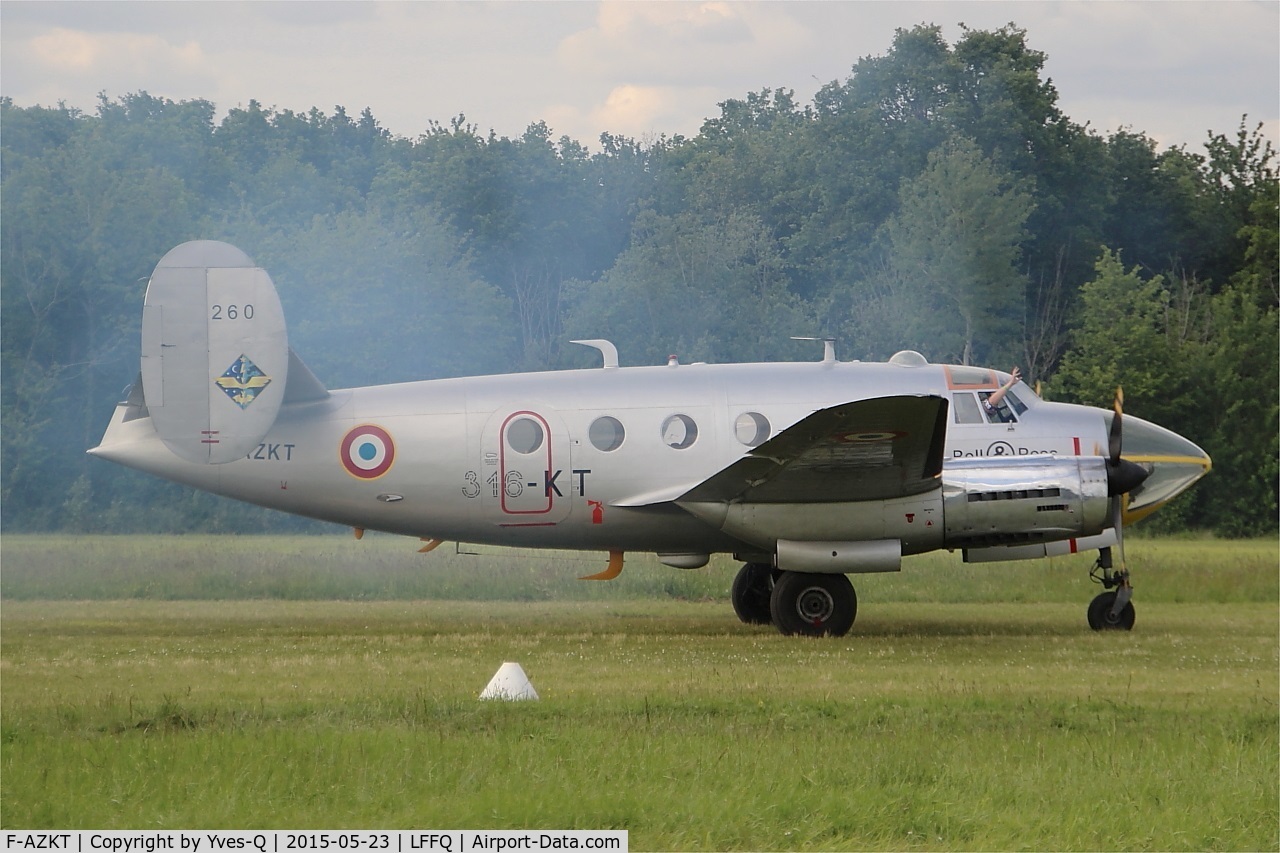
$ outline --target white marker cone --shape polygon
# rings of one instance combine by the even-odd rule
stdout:
[[[480,699],[497,699],[510,701],[527,700],[538,700],[538,695],[519,663],[504,662],[491,679],[480,695]]]

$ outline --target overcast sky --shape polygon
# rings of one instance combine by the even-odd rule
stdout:
[[[412,138],[460,113],[482,129],[513,137],[538,120],[594,149],[602,130],[646,140],[661,134],[694,136],[705,118],[719,115],[718,102],[766,88],[792,88],[803,105],[825,83],[845,80],[858,58],[888,52],[895,28],[937,22],[951,44],[960,37],[960,24],[991,30],[1011,21],[1028,31],[1029,45],[1049,55],[1045,71],[1057,87],[1060,107],[1071,119],[1105,133],[1123,126],[1147,133],[1164,145],[1186,144],[1198,152],[1209,130],[1233,135],[1243,114],[1280,140],[1280,2],[1243,0],[1200,2],[525,2],[37,2],[5,0],[0,5],[0,92],[20,106],[66,104],[92,112],[100,91],[112,97],[141,90],[172,99],[208,98],[224,111],[255,99],[265,106],[298,111],[342,105],[354,117],[366,106],[391,133]]]

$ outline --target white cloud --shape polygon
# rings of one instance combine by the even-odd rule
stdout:
[[[800,48],[811,40],[781,5],[763,3],[631,3],[601,2],[598,15],[592,25],[569,35],[556,48],[561,62],[575,73],[626,77],[630,83],[675,85],[688,82],[697,85],[740,85],[742,74],[784,55],[794,59]]]
[[[625,85],[617,87],[610,92],[603,105],[591,112],[589,117],[594,126],[611,129],[613,133],[639,138],[681,134],[688,136],[696,134],[706,115],[714,114],[716,92],[705,87],[685,88],[654,86],[645,87]]]
[[[544,118],[559,133],[592,145],[603,130],[638,137],[696,133],[704,120],[718,114],[717,102],[767,88],[791,88],[805,104],[823,83],[845,79],[860,57],[888,52],[895,28],[936,21],[952,43],[961,36],[960,20],[977,29],[993,29],[1013,21],[1027,30],[1030,46],[1048,53],[1045,73],[1054,79],[1065,114],[1102,132],[1128,125],[1168,144],[1201,144],[1206,131],[1233,132],[1243,112],[1275,129],[1280,123],[1280,4],[1245,2],[823,2],[369,2],[347,3],[136,2],[58,3],[6,0],[0,4],[0,82],[17,105],[65,103],[91,110],[101,90],[113,98],[139,89],[174,99],[207,98],[224,110],[255,99],[268,106],[298,110],[342,104],[354,115],[367,105],[391,132],[411,137],[462,112],[481,128],[517,136],[528,124]]]
[[[24,93],[35,92],[37,102],[51,104],[64,99],[74,106],[88,108],[94,98],[76,97],[76,93],[107,91],[115,95],[144,90],[164,95],[163,89],[175,84],[185,93],[214,88],[215,73],[200,44],[193,39],[175,43],[155,35],[130,33],[95,33],[55,27],[5,47],[4,77],[7,95],[10,85]]]
[[[667,99],[664,92],[658,88],[624,85],[613,89],[606,98],[603,106],[592,113],[592,118],[602,126],[619,128],[622,133],[633,133],[653,126],[655,117],[665,111]]]
[[[84,33],[59,28],[31,40],[30,49],[34,59],[51,71],[68,70],[81,72],[89,70],[96,64],[102,51],[101,39]]]
[[[701,3],[631,3],[603,2],[589,24],[563,37],[555,51],[559,63],[571,79],[592,81],[581,86],[580,95],[589,102],[575,107],[562,102],[551,111],[550,123],[562,122],[570,134],[593,142],[602,130],[638,138],[695,134],[707,118],[718,115],[718,103],[762,88],[787,87],[796,67],[814,52],[817,42],[811,29],[793,16],[803,4],[705,2]],[[581,127],[591,128],[588,132],[569,131]]]

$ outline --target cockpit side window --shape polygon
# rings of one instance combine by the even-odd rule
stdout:
[[[979,392],[978,396],[982,404],[982,409],[990,423],[1017,423],[1017,418],[1010,406],[1011,402],[1018,408],[1019,413],[1026,410],[1026,406],[1019,401],[1008,391],[1005,396],[996,406],[994,411],[988,408],[988,399],[993,392]]]
[[[983,423],[980,407],[976,398],[972,392],[955,392],[953,396],[953,405],[954,419],[957,424],[979,424]]]

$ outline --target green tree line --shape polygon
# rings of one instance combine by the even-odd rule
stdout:
[[[898,31],[885,54],[863,58],[804,105],[787,89],[768,89],[725,101],[696,135],[642,141],[604,133],[594,151],[536,121],[517,139],[484,132],[461,115],[412,139],[390,135],[370,112],[275,109],[253,101],[216,120],[217,106],[205,100],[173,101],[141,92],[101,100],[92,115],[69,107],[20,107],[0,98],[0,507],[4,530],[257,530],[298,523],[135,475],[89,457],[123,388],[137,375],[141,302],[149,272],[168,249],[188,239],[223,239],[242,247],[278,283],[294,347],[329,387],[518,370],[590,366],[598,356],[566,343],[576,337],[612,339],[626,364],[660,363],[670,352],[698,362],[815,358],[793,335],[834,336],[841,357],[880,360],[909,347],[936,361],[1018,366],[1050,398],[1105,406],[1123,384],[1127,411],[1185,434],[1214,456],[1212,476],[1146,525],[1236,535],[1275,533],[1278,522],[1278,188],[1274,147],[1246,117],[1229,134],[1207,130],[1203,150],[1161,146],[1139,130],[1099,133],[1063,115],[1040,53],[1013,24],[993,31],[968,30],[952,45],[930,24]]]

